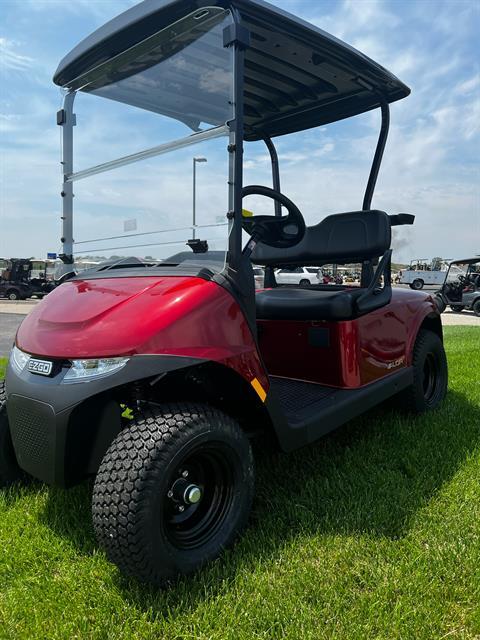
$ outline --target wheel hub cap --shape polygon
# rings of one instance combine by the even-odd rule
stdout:
[[[187,487],[184,496],[184,501],[190,504],[194,504],[198,503],[201,499],[202,495],[201,488],[196,485],[192,484]]]
[[[170,490],[168,491],[167,496],[177,504],[188,506],[198,504],[203,496],[201,487],[196,484],[189,481],[184,477],[179,477],[173,484]]]

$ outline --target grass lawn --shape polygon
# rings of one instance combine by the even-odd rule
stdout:
[[[88,488],[83,486],[67,492],[38,485],[0,493],[0,639],[75,638],[180,640],[185,639],[223,640],[367,638],[400,639],[480,638],[480,329],[473,327],[446,327],[445,332],[450,371],[450,389],[447,402],[435,413],[416,419],[399,415],[386,407],[376,409],[309,448],[290,455],[257,452],[257,496],[249,528],[236,547],[200,573],[163,593],[125,580],[96,548],[90,521]]]

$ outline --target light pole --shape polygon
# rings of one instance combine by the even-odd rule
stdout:
[[[193,160],[193,206],[192,210],[193,214],[192,218],[193,234],[193,239],[195,239],[196,214],[196,163],[200,163],[207,162],[207,158],[203,157],[194,157]]]

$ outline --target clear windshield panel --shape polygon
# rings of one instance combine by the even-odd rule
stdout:
[[[467,273],[468,269],[470,265],[466,264],[452,264],[449,269],[447,277],[447,282],[452,283],[459,282],[459,277],[465,277]]]
[[[182,149],[173,150],[166,154],[123,167],[74,183],[75,199],[74,257],[78,270],[106,261],[121,261],[127,258],[126,265],[137,260],[148,263],[155,271],[164,269],[186,271],[194,275],[204,267],[215,273],[224,269],[228,242],[228,227],[226,215],[228,207],[228,136],[222,136]],[[195,254],[193,248],[202,250]]]
[[[459,263],[451,265],[447,277],[447,283],[455,283],[460,281],[460,279],[466,278],[469,280],[476,282],[476,277],[480,272],[480,261],[477,263]]]
[[[167,116],[186,124],[193,131],[221,125],[233,118],[232,90],[233,86],[233,50],[223,46],[223,29],[233,21],[229,12],[217,7],[209,7],[192,13],[102,65],[74,83],[81,90]]]

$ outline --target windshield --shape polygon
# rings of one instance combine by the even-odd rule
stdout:
[[[190,14],[109,61],[89,74],[81,90],[168,116],[182,122],[195,131],[211,126],[219,126],[233,118],[232,83],[232,49],[223,47],[223,30],[231,21],[231,13],[219,8],[211,7]]]
[[[227,138],[223,137],[201,143],[187,149],[182,149],[79,182],[75,187],[76,203],[74,258],[79,267],[83,263],[98,263],[106,261],[117,262],[128,256],[165,266],[188,265],[196,272],[195,264],[208,261],[210,270],[219,272],[224,268],[228,239],[228,226],[226,216],[228,200],[228,165],[226,157]]]
[[[473,279],[480,273],[480,261],[476,263],[456,263],[451,265],[447,277],[447,283],[457,283],[464,278]]]
[[[195,12],[100,66],[74,82],[83,93],[94,94],[154,112],[149,118],[145,112],[109,102],[111,115],[105,119],[98,115],[101,109],[86,109],[93,117],[93,124],[76,146],[75,161],[82,168],[72,173],[75,195],[75,228],[74,257],[78,272],[85,265],[97,271],[143,267],[157,269],[175,268],[195,274],[204,269],[216,272],[224,269],[229,229],[226,216],[229,200],[228,171],[228,121],[233,118],[233,65],[232,50],[223,46],[223,30],[231,21],[230,13],[216,7]],[[92,167],[92,155],[106,161]]]

